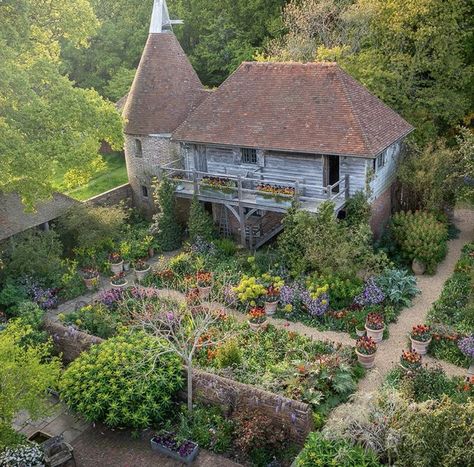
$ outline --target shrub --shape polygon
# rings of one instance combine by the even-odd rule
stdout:
[[[396,307],[409,307],[412,299],[420,292],[416,284],[416,278],[408,273],[406,270],[396,269],[386,269],[381,276],[376,277],[376,282],[389,301]]]
[[[425,264],[429,274],[435,272],[437,264],[446,256],[447,247],[448,231],[446,225],[439,221],[434,214],[422,211],[409,212],[402,212],[396,213],[392,218],[391,227],[394,237],[406,260],[410,261],[417,259]]]
[[[357,191],[354,195],[349,198],[345,205],[346,216],[345,221],[349,227],[356,226],[363,224],[368,224],[371,216],[371,207],[368,201],[366,194],[362,191]]]
[[[242,359],[241,351],[237,342],[235,339],[230,339],[222,344],[217,350],[216,359],[217,365],[219,368],[223,368],[233,366],[237,366],[241,363]]]
[[[16,316],[18,312],[18,306],[24,301],[28,300],[28,296],[27,291],[25,286],[17,283],[14,279],[10,278],[4,284],[0,291],[0,305],[6,312],[8,316]]]
[[[168,345],[141,333],[125,333],[92,347],[88,352],[82,353],[64,372],[61,382],[61,397],[70,408],[82,415],[90,422],[102,421],[110,427],[130,427],[137,430],[150,426],[150,424],[162,421],[169,414],[175,394],[182,386],[182,373],[180,359],[169,353],[163,354],[156,362],[149,358],[150,350]]]
[[[230,239],[223,238],[214,241],[215,246],[217,249],[218,254],[223,256],[224,257],[231,257],[235,255],[237,251],[237,247],[235,242],[234,241]]]
[[[197,196],[195,195],[192,200],[190,208],[188,223],[188,228],[190,241],[193,242],[199,238],[209,241],[214,237],[214,229],[213,220],[211,216],[204,208],[203,204],[199,200]]]
[[[376,467],[381,465],[373,451],[368,450],[356,445],[351,445],[347,440],[331,440],[325,439],[320,433],[314,432],[309,434],[303,449],[296,459],[296,467],[330,466],[361,467]]]
[[[361,293],[363,289],[363,281],[357,277],[347,278],[343,278],[332,275],[314,277],[310,282],[320,286],[328,285],[329,289],[328,290],[331,308],[335,310],[340,310],[351,305],[355,297]]]
[[[2,453],[0,453],[0,467],[13,467],[36,466],[44,465],[44,455],[42,449],[36,444],[31,443],[27,444],[8,448]]]
[[[23,327],[27,327],[31,331],[21,339],[20,343],[24,346],[35,346],[39,344],[45,344],[48,340],[48,334],[43,328],[45,311],[39,307],[36,303],[26,301],[21,303],[18,307],[16,321]]]
[[[208,449],[217,453],[227,452],[231,447],[234,429],[234,425],[232,421],[225,418],[218,407],[196,406],[191,413],[184,406],[179,416],[177,425],[175,429],[176,434],[179,438],[191,440],[197,443],[203,448]]]
[[[186,275],[190,275],[195,273],[197,271],[195,258],[191,254],[187,253],[180,253],[169,260],[168,267],[173,273],[182,277]]]
[[[175,190],[175,185],[167,176],[162,179],[155,188],[154,195],[155,201],[159,208],[159,213],[153,217],[154,223],[150,229],[151,233],[155,235],[157,241],[163,251],[171,251],[176,249],[181,245],[182,237],[182,229],[177,220]]]
[[[65,269],[62,259],[63,247],[58,235],[53,231],[41,232],[43,231],[32,230],[19,235],[13,238],[6,252],[6,271],[9,277],[16,279],[23,277],[31,277],[42,285],[47,287],[58,286]]]

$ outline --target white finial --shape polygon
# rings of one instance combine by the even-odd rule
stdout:
[[[153,9],[150,27],[149,33],[160,33],[164,30],[172,29],[172,24],[183,24],[183,20],[171,20],[169,16],[168,8],[165,0],[154,0]]]

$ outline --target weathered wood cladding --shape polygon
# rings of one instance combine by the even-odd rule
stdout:
[[[401,143],[397,142],[389,146],[385,151],[385,163],[383,167],[379,168],[376,167],[374,172],[373,166],[377,164],[372,161],[368,161],[370,164],[370,169],[373,175],[370,183],[372,199],[375,199],[385,192],[388,187],[390,187],[396,178],[396,168],[400,155]]]
[[[366,185],[367,163],[371,164],[372,160],[356,157],[340,157],[340,178],[344,178],[346,174],[350,176],[350,194],[352,195],[358,191],[366,191]]]

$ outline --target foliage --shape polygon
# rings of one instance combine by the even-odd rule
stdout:
[[[188,253],[183,252],[171,258],[168,264],[169,269],[174,273],[180,276],[190,275],[196,272],[196,266],[194,257]]]
[[[242,353],[236,339],[229,339],[219,346],[216,352],[216,363],[217,367],[222,368],[237,366],[242,363]]]
[[[225,418],[218,407],[198,406],[190,413],[183,407],[180,412],[176,426],[173,430],[179,439],[187,439],[197,443],[201,447],[217,453],[224,453],[230,450],[232,442],[234,427],[234,423],[230,420]]]
[[[154,215],[153,219],[154,223],[150,230],[154,234],[159,245],[165,251],[171,251],[178,248],[181,244],[182,236],[182,229],[177,221],[175,191],[175,184],[167,177],[163,177],[161,181],[156,186],[154,192],[155,201],[159,209],[158,214]]]
[[[356,445],[355,446],[344,440],[329,440],[323,437],[320,433],[311,432],[306,441],[303,449],[296,459],[296,467],[330,466],[365,467],[376,467],[381,465],[378,460],[376,455],[371,450],[367,451]]]
[[[416,285],[416,278],[408,273],[406,270],[396,269],[386,269],[382,274],[376,277],[376,282],[386,297],[386,299],[396,307],[409,307],[412,299],[420,292]]]
[[[19,305],[15,321],[17,323],[22,327],[27,327],[30,331],[18,342],[25,347],[48,343],[48,335],[43,327],[45,311],[33,302],[25,301]]]
[[[77,269],[78,263],[74,260],[65,259],[63,262],[64,271],[61,277],[59,285],[59,294],[61,298],[67,301],[72,299],[81,295],[85,292],[86,288],[83,279],[79,273]]]
[[[87,0],[57,1],[45,6],[43,1],[25,0],[21,2],[2,2],[0,14],[0,41],[2,45],[0,55],[0,94],[2,102],[0,114],[0,171],[2,175],[0,190],[7,193],[17,192],[27,208],[32,211],[39,200],[49,200],[54,191],[55,174],[58,170],[65,172],[64,178],[73,184],[84,183],[104,165],[98,152],[102,141],[106,140],[118,149],[122,143],[122,121],[112,104],[102,99],[94,90],[77,88],[68,77],[62,74],[60,54],[63,44],[68,43],[72,47],[82,47],[87,45],[87,39],[97,28],[97,21]]]
[[[208,241],[212,240],[215,234],[214,231],[213,221],[211,215],[204,209],[203,205],[199,200],[197,196],[194,196],[191,203],[188,222],[189,237],[191,242],[197,241],[198,237]]]
[[[0,453],[0,467],[16,467],[44,465],[44,454],[41,448],[37,444],[31,443],[28,444],[7,448],[4,452]]]
[[[340,310],[351,305],[355,297],[362,292],[363,281],[357,277],[347,278],[343,278],[333,275],[320,276],[314,275],[308,280],[316,286],[327,285],[331,308],[335,310]]]
[[[445,224],[437,220],[436,216],[431,213],[422,211],[408,212],[401,211],[395,214],[392,219],[390,228],[398,245],[406,259],[409,261],[416,259],[422,262],[426,265],[428,273],[433,273],[436,269],[436,265],[443,259],[446,254],[447,248],[447,228]]]
[[[365,283],[363,291],[358,295],[354,299],[354,303],[360,306],[364,306],[377,305],[381,303],[385,300],[385,295],[374,279],[374,277],[370,277]]]
[[[18,284],[15,280],[10,278],[4,283],[0,292],[0,304],[9,316],[16,316],[18,307],[22,302],[27,300],[28,296],[26,288],[22,284]]]
[[[61,380],[61,398],[71,409],[84,416],[87,421],[94,422],[101,421],[111,427],[130,427],[137,430],[148,427],[153,423],[161,421],[168,415],[177,392],[182,386],[181,366],[179,360],[172,354],[164,353],[157,358],[152,358],[150,353],[166,348],[166,342],[150,338],[143,334],[128,332],[112,338],[99,345],[91,347],[89,351],[83,353],[66,369]]]
[[[358,191],[348,199],[345,206],[346,216],[345,221],[349,227],[351,227],[368,224],[371,216],[371,207],[368,201],[367,196],[363,191]]]
[[[224,238],[220,239],[218,239],[214,241],[215,246],[217,249],[219,254],[220,254],[225,257],[231,257],[235,255],[237,250],[236,244],[233,240]]]
[[[458,346],[461,351],[464,355],[472,360],[474,360],[474,335],[472,335],[462,339],[458,342]]]
[[[64,265],[61,257],[63,248],[58,236],[54,231],[43,232],[36,230],[32,230],[16,236],[11,240],[5,253],[6,259],[6,274],[13,278],[18,278],[28,276],[48,287],[55,286],[59,283],[62,276],[65,271]]]
[[[60,360],[50,357],[52,347],[49,342],[36,345],[26,345],[33,331],[30,326],[25,326],[19,321],[8,324],[6,328],[0,332],[0,381],[2,381],[2,396],[0,400],[0,451],[5,447],[6,443],[12,439],[11,432],[11,424],[15,415],[22,410],[27,410],[33,419],[37,418],[45,413],[47,408],[46,403],[47,393],[50,388],[55,388],[60,374]]]

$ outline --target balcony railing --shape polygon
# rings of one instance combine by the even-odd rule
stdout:
[[[176,191],[178,196],[190,197],[196,194],[203,199],[230,204],[243,204],[250,207],[255,206],[263,209],[267,206],[279,210],[286,210],[290,205],[292,200],[295,199],[300,202],[303,209],[312,210],[317,210],[318,205],[325,200],[329,200],[335,203],[337,209],[343,206],[349,195],[349,174],[332,185],[320,186],[314,184],[304,183],[291,177],[275,177],[258,170],[254,172],[249,176],[243,176],[219,173],[205,172],[194,170],[187,170],[180,167],[181,161],[177,160],[161,167],[161,172],[175,181],[177,185]],[[273,195],[258,189],[260,185],[281,186],[291,188],[294,194],[279,194]],[[209,177],[224,179],[229,182],[225,188],[211,187],[202,180]]]

